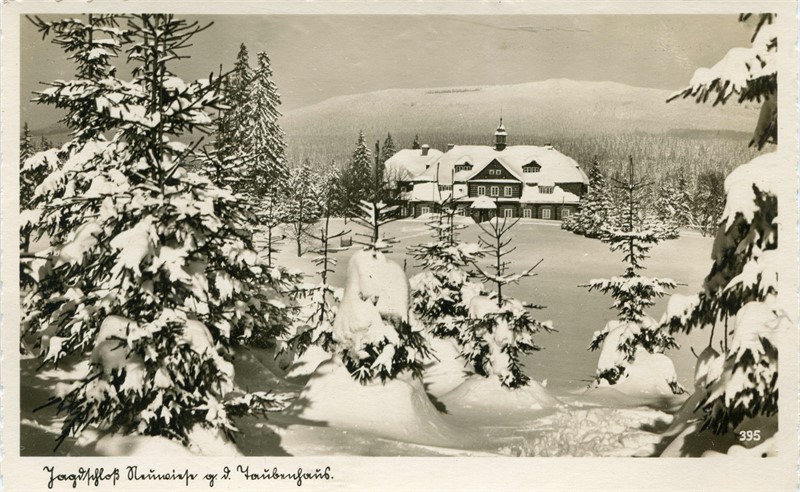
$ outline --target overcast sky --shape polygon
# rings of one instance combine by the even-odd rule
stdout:
[[[262,50],[271,55],[277,86],[283,97],[283,112],[336,96],[393,88],[407,88],[507,84],[558,78],[619,82],[635,86],[674,89],[684,87],[697,67],[714,65],[731,47],[748,46],[752,29],[737,22],[737,16],[654,16],[378,16],[229,16],[201,16],[202,21],[214,21],[213,27],[197,36],[188,52],[193,57],[177,65],[175,71],[186,80],[207,76],[213,69],[232,67],[240,43],[245,42],[251,54],[251,63],[255,65],[255,53]],[[73,69],[57,46],[43,40],[30,23],[22,22],[21,85],[23,95],[21,118],[36,129],[50,125],[61,113],[28,102],[31,91],[42,87],[38,82],[71,77]]]

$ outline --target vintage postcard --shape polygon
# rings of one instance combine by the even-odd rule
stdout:
[[[795,1],[667,2],[512,1],[486,2],[282,2],[22,1],[2,5],[2,488],[11,491],[78,490],[797,490],[798,441],[798,25]]]

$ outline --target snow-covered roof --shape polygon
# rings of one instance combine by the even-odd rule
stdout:
[[[436,182],[417,182],[411,191],[401,194],[401,200],[416,201],[435,202],[440,203],[454,195],[454,200],[461,201],[467,197],[468,193],[466,185],[455,185],[452,190],[440,190]]]
[[[402,149],[396,153],[385,162],[385,167],[390,176],[394,176],[398,180],[408,180],[425,172],[428,165],[432,165],[443,153],[436,149],[429,149],[427,155],[422,155],[422,149]]]
[[[474,177],[495,159],[500,163],[513,175],[525,183],[551,182],[556,183],[581,183],[588,184],[588,178],[575,160],[548,146],[544,147],[528,145],[510,146],[501,151],[489,146],[465,145],[456,145],[431,163],[429,167],[416,177],[415,181],[435,181],[438,168],[438,181],[442,184],[449,184],[453,181],[462,182]],[[538,172],[523,173],[523,167],[535,161],[542,169]],[[473,166],[471,170],[454,173],[454,165],[468,162]]]
[[[420,183],[416,183],[410,193],[410,201],[423,201],[440,202],[449,198],[451,193],[449,190],[442,190],[440,191],[437,184],[433,182],[422,182]]]
[[[557,186],[555,186],[552,193],[539,193],[539,186],[525,186],[521,194],[520,202],[525,203],[563,203],[576,204],[580,202],[580,198],[575,194],[568,192]]]

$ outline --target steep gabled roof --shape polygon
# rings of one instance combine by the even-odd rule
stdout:
[[[510,146],[501,151],[488,146],[464,145],[457,145],[445,153],[418,176],[416,180],[423,181],[435,181],[437,168],[439,173],[438,181],[443,184],[466,181],[480,172],[495,159],[512,174],[525,183],[551,182],[556,183],[581,183],[588,184],[588,178],[575,160],[548,146],[543,147],[527,145]],[[524,173],[522,167],[534,161],[542,168],[539,173]],[[467,162],[473,165],[472,170],[453,173],[454,166]]]

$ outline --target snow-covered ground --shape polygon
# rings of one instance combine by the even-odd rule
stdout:
[[[599,354],[586,351],[592,334],[615,316],[608,298],[577,287],[590,279],[618,274],[623,268],[620,256],[609,252],[605,244],[560,230],[556,224],[522,220],[512,232],[517,249],[509,258],[517,269],[529,267],[543,257],[537,276],[521,286],[509,286],[509,295],[546,306],[541,319],[552,319],[557,333],[536,335],[536,342],[545,348],[526,360],[526,371],[532,378],[531,386],[513,393],[493,381],[472,376],[449,391],[426,391],[422,383],[402,378],[383,385],[376,383],[363,386],[353,381],[337,361],[326,361],[324,355],[312,352],[288,371],[280,368],[268,351],[239,349],[234,362],[237,384],[248,391],[271,390],[295,395],[294,403],[284,412],[269,415],[269,419],[250,417],[238,420],[237,450],[246,455],[327,455],[450,456],[473,455],[535,456],[648,456],[660,454],[672,440],[663,436],[689,395],[676,396],[659,392],[625,391],[621,388],[586,389],[597,366]],[[81,372],[66,361],[61,370],[36,371],[37,359],[22,360],[22,455],[50,455],[59,425],[52,408],[32,411]],[[683,284],[677,293],[695,294],[708,267],[712,239],[688,234],[655,247],[646,265],[651,276],[668,276]],[[408,277],[419,271],[404,248],[428,240],[428,230],[422,222],[408,220],[392,223],[384,232],[401,240],[387,256],[405,267]],[[689,348],[704,349],[708,335],[700,330],[689,337],[677,338],[683,348],[666,353],[674,362],[679,383],[686,388],[694,388],[694,357]],[[297,259],[288,243],[278,258],[279,264],[312,272],[311,254]],[[337,253],[339,263],[329,282],[344,287],[348,260],[359,246]],[[56,453],[76,455],[93,452],[90,443],[67,441]],[[462,241],[474,241],[479,231],[474,224],[462,232]],[[658,320],[667,302],[662,300],[649,313]],[[333,230],[353,226],[336,220]]]

